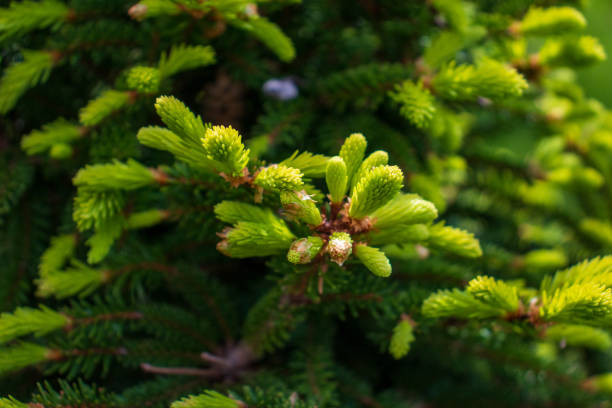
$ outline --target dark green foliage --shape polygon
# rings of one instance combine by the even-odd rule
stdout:
[[[487,0],[376,1],[272,0],[6,0],[0,6],[0,240],[0,408],[209,408],[596,407],[606,407],[612,394],[612,188],[612,114],[575,82],[577,70],[606,59],[606,49],[584,30],[588,23],[577,1]]]

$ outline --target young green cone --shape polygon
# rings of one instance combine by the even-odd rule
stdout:
[[[311,237],[303,238],[297,240],[293,242],[287,254],[288,261],[295,264],[306,264],[311,262],[319,252],[323,245],[323,241],[320,237],[312,236]]]
[[[345,232],[334,232],[329,239],[327,250],[329,254],[332,261],[337,263],[338,265],[342,265],[348,258],[351,255],[352,251],[353,242],[349,234]]]
[[[330,195],[331,202],[336,204],[342,202],[343,199],[346,192],[348,179],[347,171],[347,167],[343,159],[339,156],[335,156],[328,161],[326,169],[326,181]]]
[[[386,277],[390,276],[392,269],[390,262],[384,253],[379,249],[362,244],[357,244],[355,247],[355,255],[375,276]]]

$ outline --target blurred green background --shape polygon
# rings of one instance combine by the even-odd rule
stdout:
[[[579,79],[585,88],[588,96],[593,97],[605,104],[607,108],[612,108],[612,0],[591,0],[587,3],[584,11],[588,22],[587,30],[589,34],[599,38],[606,51],[608,57],[606,61],[593,67],[582,69],[579,73]]]

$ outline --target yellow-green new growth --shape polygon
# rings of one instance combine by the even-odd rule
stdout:
[[[586,260],[567,269],[559,271],[553,276],[548,276],[543,279],[541,285],[541,290],[551,293],[556,289],[573,285],[577,285],[585,283],[595,283],[603,285],[606,287],[612,287],[612,254],[611,256],[597,257],[590,260]]]
[[[203,123],[200,117],[195,115],[179,100],[171,96],[161,96],[156,99],[155,106],[156,111],[166,126],[183,141],[188,146],[196,151],[201,151],[205,154],[201,141],[202,137],[206,132],[206,128]]]
[[[529,252],[523,257],[523,261],[527,269],[536,270],[551,270],[564,267],[567,265],[568,261],[567,255],[560,249],[539,249],[537,250],[533,250]]]
[[[151,227],[160,223],[167,219],[169,214],[168,211],[157,209],[152,209],[143,211],[131,213],[125,220],[125,229],[139,229],[144,228]]]
[[[70,322],[70,318],[60,313],[54,311],[42,305],[40,309],[26,308],[18,308],[12,313],[2,313],[0,316],[0,344],[13,340],[25,335],[32,334],[38,337],[67,326]]]
[[[400,225],[423,224],[429,224],[439,215],[433,203],[423,199],[419,196],[415,194],[404,194],[400,193],[389,202],[372,213],[370,216],[374,222],[375,228],[379,230],[394,227]]]
[[[396,85],[393,91],[389,93],[389,97],[400,107],[400,114],[406,118],[414,125],[419,128],[427,128],[433,117],[436,111],[435,100],[428,89],[424,88],[422,82],[416,84],[409,80],[397,85]]]
[[[41,129],[33,131],[24,137],[21,142],[22,149],[29,155],[40,153],[59,145],[65,145],[81,137],[83,132],[80,127],[61,118],[46,124]]]
[[[343,265],[346,260],[348,259],[352,252],[353,242],[349,234],[345,232],[334,232],[330,237],[328,242],[327,249],[330,256],[331,260],[339,265]]]
[[[238,132],[230,126],[229,127],[221,126],[214,126],[211,128],[207,129],[202,141],[206,156],[210,160],[214,161],[218,171],[233,176],[239,176],[248,163],[249,159],[249,150],[246,149]]]
[[[378,229],[375,224],[374,230],[371,231],[366,235],[365,240],[371,245],[381,245],[397,243],[398,244],[414,243],[424,241],[429,237],[429,230],[427,226],[423,224],[399,224],[394,226],[390,226],[382,229]]]
[[[518,33],[525,35],[543,36],[565,34],[584,29],[587,23],[585,17],[577,10],[571,7],[550,7],[545,9],[536,7],[532,7],[527,13],[518,26]]]
[[[40,257],[39,272],[40,276],[44,276],[60,269],[64,264],[73,254],[76,248],[77,238],[76,234],[66,234],[51,238],[50,245]]]
[[[41,83],[44,83],[49,77],[51,70],[56,62],[53,54],[47,51],[34,51],[22,50],[23,57],[23,61],[15,63],[6,68],[0,82],[0,114],[5,114],[11,110],[15,105],[20,97],[29,89]],[[35,9],[40,6],[38,2],[35,6],[31,5],[26,7]],[[0,30],[5,27],[4,22],[0,20]]]
[[[425,317],[437,318],[454,317],[468,319],[482,319],[502,316],[507,313],[505,310],[492,306],[477,299],[469,292],[461,291],[457,289],[451,290],[441,290],[429,296],[423,303],[422,308],[422,312]]]
[[[457,255],[472,258],[480,257],[483,253],[478,240],[469,232],[444,225],[444,222],[440,222],[430,227],[430,235],[426,245],[431,248],[439,249],[457,254]]]
[[[605,373],[599,375],[593,376],[589,378],[583,382],[583,387],[586,389],[605,394],[612,395],[612,373]]]
[[[567,323],[574,323],[592,325],[602,325],[609,326],[612,322],[612,289],[606,288],[604,285],[592,282],[588,282],[560,288],[551,293],[543,290],[541,299],[540,316],[543,320]]]
[[[161,75],[159,70],[152,67],[138,66],[131,69],[128,73],[126,81],[129,88],[144,93],[154,93],[158,91],[161,80]]]
[[[349,215],[354,218],[361,219],[370,214],[390,201],[401,189],[403,185],[403,172],[396,166],[380,166],[375,168],[358,181],[351,195],[351,203],[349,209]]]
[[[415,339],[411,323],[406,319],[404,319],[398,323],[393,330],[393,332],[389,346],[389,352],[395,359],[399,359],[407,355],[410,349],[411,344]]]
[[[132,92],[114,90],[110,89],[103,92],[96,98],[88,102],[88,104],[81,109],[79,113],[79,120],[82,125],[89,126],[95,126],[114,112],[129,104],[134,96]]]
[[[150,169],[130,158],[126,163],[122,163],[116,160],[112,163],[106,164],[88,165],[84,168],[79,170],[73,179],[74,185],[101,191],[111,189],[128,190],[132,190],[154,184],[157,182],[154,174]]]
[[[269,222],[273,223],[278,221],[278,218],[274,215],[270,209],[255,205],[236,201],[227,201],[227,200],[215,205],[214,210],[216,216],[220,220],[227,223],[234,224],[241,221],[267,223]]]
[[[8,7],[4,8],[0,8],[0,43],[15,37],[20,37],[33,30],[46,28],[57,29],[60,25],[60,23],[68,19],[72,11],[68,5],[56,0],[50,0],[36,1],[26,0],[21,2],[10,2]]]
[[[336,204],[342,202],[347,189],[348,178],[347,167],[343,159],[339,156],[335,156],[328,161],[326,171],[326,182],[330,195],[331,202]]]
[[[77,294],[85,296],[91,293],[110,278],[108,271],[103,269],[95,269],[73,258],[71,266],[61,271],[57,271],[45,276],[41,276],[35,281],[38,288],[37,295],[43,297],[55,296],[58,299],[69,297]]]
[[[588,326],[582,325],[555,324],[547,328],[545,334],[545,338],[550,341],[561,342],[571,346],[586,347],[602,350],[608,350],[612,345],[612,339],[606,331]]]
[[[73,152],[73,148],[69,144],[63,143],[59,143],[51,146],[49,152],[49,156],[54,159],[61,160],[66,159],[72,156]]]
[[[222,253],[230,257],[239,258],[268,256],[283,253],[289,248],[295,237],[282,220],[277,219],[277,221],[264,223],[255,222],[241,221],[230,228],[226,228],[223,232],[218,235],[224,239],[217,244],[217,249]]]
[[[351,185],[352,179],[362,162],[365,155],[365,151],[367,146],[367,142],[364,136],[359,133],[352,133],[345,141],[340,150],[339,155],[344,161],[347,169],[348,185]]]
[[[272,165],[262,169],[254,180],[254,184],[268,191],[279,193],[283,191],[297,191],[303,189],[304,185],[302,178],[302,174],[300,170],[282,165]]]
[[[287,254],[287,260],[292,263],[297,264],[306,264],[311,262],[317,255],[321,249],[324,243],[320,237],[312,236],[311,237],[303,238],[297,240],[293,242]]]
[[[17,400],[10,396],[6,398],[0,398],[0,408],[29,408],[29,405],[21,402]]]
[[[47,348],[33,343],[23,342],[7,348],[0,349],[0,375],[10,372],[19,370],[28,366],[36,364],[53,358],[54,354],[53,350]]]
[[[225,396],[215,391],[206,390],[203,394],[195,396],[189,396],[182,399],[171,404],[171,408],[242,408],[246,406],[243,403]]]
[[[380,150],[378,150],[369,155],[362,163],[359,167],[353,178],[352,179],[351,188],[352,190],[359,180],[360,180],[372,169],[376,167],[388,164],[389,157],[387,152]]]
[[[487,276],[479,276],[470,281],[466,289],[470,293],[477,299],[489,305],[511,312],[516,311],[519,307],[519,300],[517,288],[509,285],[502,281],[499,281]]]
[[[484,59],[475,66],[471,65],[457,65],[453,62],[442,68],[432,81],[432,86],[440,97],[451,100],[475,100],[479,97],[484,97],[496,100],[503,100],[504,98],[520,96],[529,85],[522,75],[513,68],[495,60],[489,59]]]
[[[375,275],[381,277],[387,277],[391,275],[392,269],[389,260],[383,252],[377,248],[371,247],[364,244],[357,244],[355,247],[354,252],[356,256],[366,267],[369,270]]]
[[[281,203],[285,211],[285,214],[290,218],[300,220],[310,225],[317,226],[322,222],[321,214],[314,201],[305,191],[297,191],[284,190],[280,194]]]

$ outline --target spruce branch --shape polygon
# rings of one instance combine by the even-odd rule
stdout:
[[[94,269],[73,258],[69,267],[61,271],[56,271],[45,276],[40,276],[36,282],[38,286],[37,295],[44,297],[54,296],[59,299],[76,295],[85,296],[91,293],[101,285],[108,281],[112,277],[108,271],[101,269]]]
[[[22,138],[21,145],[22,149],[29,155],[39,154],[52,149],[56,146],[70,143],[82,137],[87,132],[87,128],[81,127],[73,124],[61,118],[43,126],[41,130],[35,130]]]
[[[541,286],[541,290],[551,293],[558,289],[574,285],[578,285],[588,283],[601,284],[607,287],[612,287],[612,256],[606,256],[602,257],[597,257],[590,260],[586,260],[571,267],[557,272],[553,275],[546,276],[542,281]]]
[[[415,339],[413,332],[413,324],[407,315],[400,320],[400,322],[394,327],[392,336],[389,345],[389,353],[396,359],[400,359],[409,353],[411,344]]]
[[[31,1],[26,0],[22,2],[11,2],[7,8],[0,8],[0,43],[15,37],[22,36],[33,30],[49,28],[55,30],[60,27],[61,23],[74,17],[74,11],[67,7],[64,3],[55,0]]]
[[[214,212],[218,219],[227,223],[234,224],[241,221],[266,223],[275,222],[276,216],[269,209],[246,203],[235,201],[224,201],[214,206]]]
[[[219,126],[214,126],[211,128],[207,129],[202,141],[206,157],[214,163],[217,171],[225,174],[230,177],[235,177],[241,175],[249,160],[249,150],[245,148],[241,137],[236,130],[231,127]]]
[[[6,114],[14,107],[20,97],[29,89],[41,83],[46,82],[54,65],[57,61],[57,56],[53,53],[45,51],[32,51],[22,50],[23,61],[15,63],[6,69],[0,81],[0,114]]]
[[[82,125],[87,126],[93,126],[97,125],[103,120],[113,113],[134,102],[139,95],[136,91],[130,91],[106,90],[96,98],[90,101],[79,113],[79,120]]]
[[[382,251],[376,248],[370,247],[364,244],[356,244],[354,248],[354,252],[357,258],[375,275],[381,277],[387,277],[391,275],[391,271],[392,269],[389,260]]]
[[[444,317],[458,317],[468,319],[482,319],[503,316],[506,312],[505,310],[492,306],[480,301],[468,292],[463,292],[456,289],[451,291],[447,290],[440,291],[428,297],[423,303],[422,308],[422,312],[425,317],[439,318]]]
[[[545,329],[544,339],[559,343],[563,346],[584,347],[601,350],[608,350],[612,345],[612,339],[606,331],[588,326],[580,325],[557,324]]]
[[[391,100],[400,106],[400,114],[406,118],[414,125],[419,128],[427,128],[432,120],[436,110],[434,103],[434,98],[428,90],[424,88],[422,82],[415,84],[411,81],[406,81],[397,85],[392,92],[388,92]]]
[[[511,312],[515,311],[519,308],[520,300],[519,300],[517,288],[506,284],[502,281],[498,281],[493,278],[485,276],[479,276],[469,282],[466,290],[477,299],[489,305]]]
[[[281,203],[283,207],[285,216],[290,219],[295,220],[299,220],[305,223],[316,227],[322,223],[322,219],[320,211],[315,204],[315,201],[304,191],[300,191],[296,192],[288,190],[284,190],[280,194]]]
[[[50,245],[41,256],[39,267],[39,272],[40,276],[46,276],[55,271],[60,270],[64,264],[74,253],[77,241],[77,236],[74,234],[64,234],[51,238],[51,242]]]
[[[366,158],[363,161],[357,170],[352,178],[351,191],[353,190],[358,181],[365,177],[366,174],[370,172],[373,168],[381,166],[387,165],[389,157],[387,152],[379,150],[372,153]]]
[[[470,100],[475,100],[479,97],[484,97],[494,100],[502,100],[506,98],[520,96],[528,86],[526,80],[513,68],[492,59],[485,59],[474,65],[457,65],[453,63],[448,64],[439,71],[432,81],[431,85],[436,94],[445,99],[461,101]]]
[[[96,190],[109,190],[113,189],[132,190],[155,184],[157,182],[156,175],[148,168],[139,163],[131,159],[124,163],[115,160],[112,164],[89,165],[79,171],[74,177],[73,182],[76,186]]]
[[[201,67],[215,63],[215,54],[213,49],[209,46],[190,46],[182,44],[172,48],[168,53],[163,53],[158,64],[158,68],[161,79],[167,78],[183,71]]]
[[[290,38],[285,35],[277,25],[262,17],[255,17],[247,20],[231,19],[229,23],[238,28],[253,34],[272,51],[276,54],[279,59],[284,62],[289,62],[295,58],[295,49]]]
[[[29,366],[44,362],[50,360],[54,360],[58,358],[57,351],[32,343],[22,342],[15,345],[0,349],[0,375],[19,370]]]
[[[152,67],[142,66],[138,66],[129,70],[126,80],[128,88],[142,94],[152,94],[158,92],[162,76],[160,70]]]
[[[256,186],[262,187],[262,189],[277,193],[281,193],[283,191],[297,191],[302,189],[304,185],[302,178],[303,174],[299,170],[281,165],[271,165],[260,170],[253,182]]]
[[[427,246],[434,249],[438,249],[454,253],[460,256],[474,258],[482,256],[482,250],[478,240],[474,238],[473,234],[449,226],[445,226],[443,221],[429,227],[429,237],[427,240]]]
[[[79,231],[84,231],[93,228],[98,229],[118,214],[124,206],[124,198],[120,191],[114,190],[101,190],[82,187],[77,190],[74,200],[73,213],[73,219],[76,223]]]
[[[586,20],[582,14],[574,8],[570,7],[550,7],[546,8],[532,7],[527,13],[521,21],[514,24],[510,27],[510,32],[516,34],[521,34],[527,36],[541,36],[565,34],[571,32],[580,31],[586,27]]]
[[[204,155],[203,148],[200,143],[196,150],[190,140],[182,138],[168,129],[157,127],[144,127],[138,131],[137,138],[141,144],[148,147],[169,152],[179,160],[186,163],[193,168],[210,172],[212,169],[212,163]]]
[[[382,230],[400,225],[421,224],[428,224],[438,217],[438,212],[433,203],[423,199],[415,194],[404,194],[400,193],[385,205],[379,208],[370,215],[374,223],[375,228]]]
[[[363,218],[389,202],[401,189],[403,185],[403,172],[396,166],[380,166],[375,168],[358,181],[352,193],[349,211],[349,216],[359,219]]]
[[[346,166],[346,170],[348,179],[348,184],[349,186],[353,184],[352,180],[362,162],[365,155],[365,151],[367,144],[365,137],[359,133],[353,133],[344,142],[340,150],[339,155],[343,160]]]
[[[339,156],[334,156],[328,162],[326,168],[326,182],[330,195],[330,199],[333,204],[338,204],[342,202],[345,196],[347,190],[348,174],[347,167],[343,159]]]
[[[28,408],[29,406],[30,405],[21,402],[9,396],[10,397],[0,398],[0,407],[3,408]]]
[[[235,400],[225,396],[215,391],[208,390],[202,394],[195,396],[190,396],[178,401],[172,403],[171,408],[246,408],[246,404],[240,401]]]
[[[591,282],[588,282],[554,290],[552,293],[546,291],[542,292],[542,304],[539,310],[541,318],[547,321],[554,321],[573,324],[580,324],[609,325],[612,317],[612,289],[608,289],[603,285]]]
[[[2,313],[0,316],[0,344],[5,343],[9,341],[28,334],[34,334],[37,338],[55,330],[69,326],[71,323],[71,319],[65,315],[56,312],[44,306],[40,306],[40,309],[24,308],[18,308],[12,313]]]
[[[549,39],[540,50],[538,54],[539,63],[546,66],[560,66],[581,67],[593,65],[601,62],[606,59],[606,53],[603,47],[597,38],[590,36],[581,36],[577,38]]]
[[[156,99],[155,108],[158,114],[168,129],[178,136],[190,147],[203,153],[202,156],[206,157],[204,149],[200,140],[205,134],[208,127],[204,125],[200,117],[193,114],[182,102],[175,98],[170,96],[161,96]]]
[[[313,154],[307,151],[301,152],[296,151],[289,157],[278,164],[298,169],[302,172],[305,177],[325,177],[327,165],[330,158],[319,154]]]

